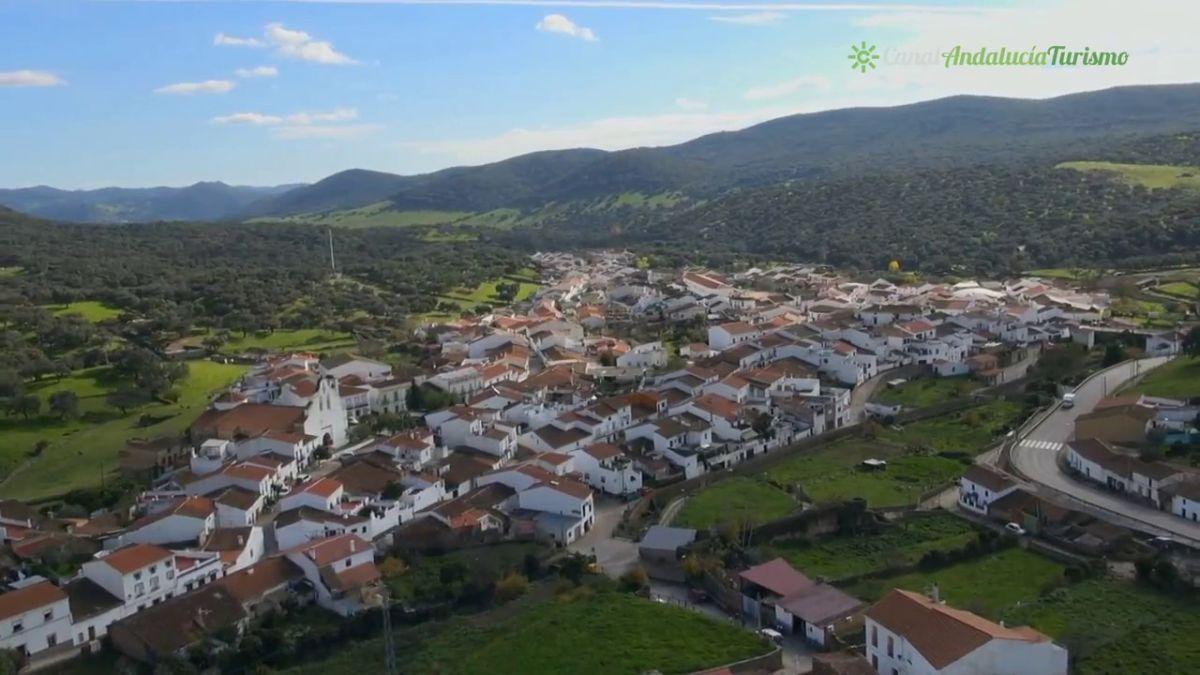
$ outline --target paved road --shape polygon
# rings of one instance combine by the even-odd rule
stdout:
[[[568,547],[572,551],[596,555],[597,562],[604,574],[616,578],[637,565],[638,555],[636,543],[626,539],[614,538],[613,533],[620,522],[623,513],[628,503],[605,496],[597,496],[595,505],[596,513],[595,524],[589,532]]]
[[[865,419],[865,407],[872,397],[877,388],[884,382],[896,376],[893,369],[879,374],[865,381],[852,389],[848,424],[855,424],[861,422]]]
[[[1127,382],[1166,362],[1166,358],[1161,357],[1118,364],[1087,380],[1076,389],[1076,405],[1070,409],[1056,407],[1021,439],[1017,439],[1010,456],[1014,466],[1025,478],[1038,484],[1052,495],[1064,495],[1071,498],[1077,508],[1081,506],[1099,516],[1132,529],[1156,535],[1166,534],[1200,543],[1200,526],[1173,515],[1125,498],[1101,488],[1071,477],[1061,470],[1058,458],[1065,442],[1071,438],[1076,417],[1092,411],[1100,400],[1110,395]]]

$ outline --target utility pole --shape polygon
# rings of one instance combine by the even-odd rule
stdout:
[[[328,234],[328,239],[330,259],[331,271],[335,276],[337,273],[334,252],[332,229],[331,227],[327,230]]]
[[[391,604],[389,590],[384,583],[381,593],[382,607],[382,620],[384,638],[385,658],[385,671],[386,675],[397,675],[398,671],[396,657],[394,639],[391,622],[390,610]]]

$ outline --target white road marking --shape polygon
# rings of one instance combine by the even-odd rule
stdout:
[[[1020,444],[1022,447],[1040,450],[1057,450],[1062,447],[1063,443],[1046,440],[1024,439]]]

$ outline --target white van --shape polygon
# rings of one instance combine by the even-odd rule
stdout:
[[[1076,396],[1075,392],[1068,392],[1063,394],[1062,399],[1062,408],[1074,408]]]

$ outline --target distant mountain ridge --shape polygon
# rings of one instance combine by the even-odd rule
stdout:
[[[484,211],[500,208],[535,208],[550,203],[590,199],[633,192],[649,195],[673,191],[700,197],[717,196],[738,188],[756,188],[798,180],[828,177],[889,168],[940,169],[986,164],[1027,162],[1048,157],[1072,157],[1097,139],[1200,129],[1200,84],[1123,87],[1038,100],[974,96],[958,96],[893,107],[849,108],[777,118],[739,131],[713,133],[678,145],[611,152],[591,149],[536,152],[481,166],[451,168],[427,174],[407,176],[359,170],[341,172],[316,183],[263,200],[247,209],[248,216],[279,216],[347,209],[388,200],[396,210]]]
[[[677,145],[616,151],[577,149],[536,152],[480,166],[454,167],[426,174],[406,176],[362,169],[342,171],[309,185],[254,188],[204,182],[183,188],[109,189],[71,192],[42,187],[0,191],[0,204],[40,217],[83,222],[126,222],[164,220],[244,220],[336,212],[382,203],[388,211],[435,211],[479,214],[499,209],[536,210],[551,205],[583,214],[585,203],[629,203],[621,195],[670,195],[685,208],[747,189],[760,189],[798,181],[835,179],[881,171],[944,170],[985,165],[1040,166],[1087,157],[1096,149],[1117,140],[1200,129],[1200,84],[1121,87],[1039,100],[975,96],[957,96],[893,107],[851,108],[786,116],[736,131],[713,133]]]
[[[65,190],[44,186],[15,189],[0,189],[0,204],[20,212],[48,219],[86,223],[112,223],[193,220],[222,220],[237,217],[251,204],[267,197],[294,189],[299,185],[286,185],[267,187],[231,186],[221,182],[200,182],[186,187],[108,188],[89,190]]]

